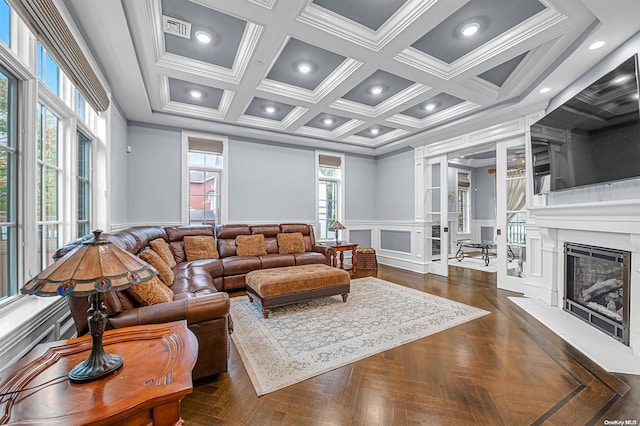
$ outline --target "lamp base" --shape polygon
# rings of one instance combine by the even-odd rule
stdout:
[[[103,351],[101,355],[94,356],[94,350],[88,358],[77,365],[69,372],[68,376],[70,381],[74,383],[85,383],[101,379],[117,371],[123,364],[123,359],[120,355],[108,354]]]

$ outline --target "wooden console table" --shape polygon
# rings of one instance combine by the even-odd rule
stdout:
[[[125,328],[105,332],[103,343],[106,351],[124,356],[124,365],[111,376],[88,383],[76,384],[69,381],[67,374],[76,364],[87,358],[91,347],[91,340],[89,336],[38,345],[26,356],[12,366],[0,372],[0,424],[93,425],[170,425],[183,424],[180,415],[180,401],[192,391],[191,371],[197,358],[198,345],[195,336],[187,328],[185,321]]]

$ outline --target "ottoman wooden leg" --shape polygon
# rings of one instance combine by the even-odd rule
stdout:
[[[267,319],[269,315],[270,311],[270,309],[268,308],[263,308],[262,310],[264,318]]]
[[[343,294],[341,295],[342,297],[343,302],[347,302],[348,294]]]
[[[247,294],[250,304],[251,303],[253,302],[253,297],[249,294]]]

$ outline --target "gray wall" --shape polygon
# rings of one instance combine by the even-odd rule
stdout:
[[[248,142],[237,140],[229,140],[229,222],[275,222],[296,221],[313,222],[315,218],[315,152],[311,150]]]
[[[415,200],[414,191],[414,152],[411,150],[378,158],[375,191],[377,195],[376,202],[376,219],[381,220],[413,220]]]
[[[376,219],[376,199],[378,195],[376,188],[376,163],[375,159],[356,156],[351,155],[347,155],[345,161],[345,213],[346,219],[350,221],[359,220],[372,220]]]
[[[137,126],[128,126],[128,143],[132,148],[132,152],[127,154],[128,162],[128,181],[126,186],[112,189],[115,191],[128,189],[128,220],[129,224],[145,223],[154,224],[179,223],[181,218],[181,135],[180,131],[175,131]]]
[[[126,148],[128,143],[127,128],[127,123],[120,110],[114,102],[114,108],[111,109],[110,135],[110,163],[108,172],[109,180],[109,194],[108,203],[110,211],[109,224],[111,226],[123,225],[128,223],[128,211],[127,213],[129,179]]]
[[[495,179],[495,174],[490,174],[487,172],[489,168],[495,168],[495,166],[489,167],[477,168],[472,176],[473,206],[473,219],[482,220],[495,220],[496,216],[496,199],[494,177]]]

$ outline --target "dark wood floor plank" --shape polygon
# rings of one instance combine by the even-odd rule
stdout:
[[[640,419],[640,376],[609,374],[508,299],[519,294],[496,289],[495,274],[453,267],[448,278],[417,274],[393,268],[381,266],[375,275],[382,279],[481,308],[492,313],[478,319],[373,356],[258,398],[238,354],[232,345],[228,372],[195,385],[194,392],[183,400],[182,415],[188,425],[236,424],[241,425],[367,425],[482,424],[602,424],[607,419]],[[372,271],[361,271],[358,276],[369,275]]]

